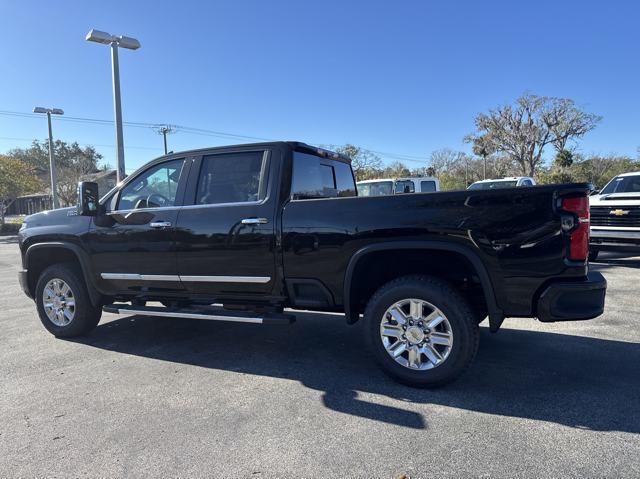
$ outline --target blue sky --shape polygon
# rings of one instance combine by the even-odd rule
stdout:
[[[640,27],[640,3],[633,1],[394,1],[232,1],[200,2],[122,1],[96,2],[0,0],[0,37],[1,41],[0,110],[30,112],[35,105],[63,108],[67,116],[113,119],[109,49],[83,40],[91,28],[137,37],[143,45],[139,51],[120,51],[124,121],[175,124],[264,138],[285,139],[337,145],[349,142],[379,151],[427,158],[432,151],[444,147],[468,150],[461,137],[472,131],[474,114],[513,100],[524,92],[573,98],[584,109],[604,116],[603,122],[579,144],[584,153],[617,153],[635,156],[640,142]],[[55,121],[54,137],[96,146],[110,164],[115,165],[113,126]],[[45,118],[0,117],[0,152],[29,144],[28,138],[46,138]],[[149,128],[125,128],[125,148],[128,171],[163,153],[161,138]],[[171,150],[235,143],[239,141],[178,131],[169,137]]]

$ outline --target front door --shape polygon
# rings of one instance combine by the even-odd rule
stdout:
[[[114,207],[107,213],[106,218],[97,218],[91,228],[88,239],[94,273],[106,292],[113,293],[158,293],[184,290],[178,276],[175,252],[175,227],[182,199],[186,176],[185,159],[179,158],[154,164],[125,183],[123,187],[109,203]]]
[[[258,149],[254,151],[226,152],[204,155],[194,163],[191,173],[184,207],[179,211],[176,236],[178,271],[185,288],[191,292],[213,297],[263,298],[271,293],[275,283],[275,215],[276,195],[275,188],[278,162],[272,157],[274,152]]]

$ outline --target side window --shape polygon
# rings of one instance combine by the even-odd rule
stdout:
[[[294,152],[293,166],[292,199],[303,199],[326,198],[356,196],[355,182],[349,165],[339,161],[330,160],[299,152]]]
[[[421,182],[421,192],[435,192],[436,190],[436,186],[435,181],[425,180]]]
[[[521,186],[533,186],[530,180],[528,179],[524,179]]]
[[[174,206],[175,202],[176,194],[181,172],[184,162],[182,158],[157,165],[141,173],[127,184],[120,192],[116,210],[127,210],[145,208]]]
[[[409,193],[414,193],[415,191],[415,187],[413,181],[409,180],[405,180],[403,181],[398,181],[396,182],[395,191],[396,194]]]
[[[355,180],[350,165],[335,160],[333,163],[334,168],[337,192],[339,197],[349,197],[356,196],[356,191]]]
[[[267,173],[267,162],[263,151],[257,151],[204,156],[198,182],[195,204],[203,205],[208,204],[220,204],[259,201],[266,197]]]

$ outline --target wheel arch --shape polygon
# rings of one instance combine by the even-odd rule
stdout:
[[[355,323],[359,318],[358,303],[356,288],[353,287],[358,266],[369,255],[380,252],[398,250],[419,250],[435,252],[447,252],[463,258],[471,265],[479,280],[489,317],[491,331],[497,331],[504,320],[504,312],[498,307],[491,279],[484,264],[477,254],[468,247],[454,243],[439,241],[393,241],[368,245],[355,252],[350,259],[345,273],[343,291],[344,308],[346,319],[349,324]]]
[[[99,306],[101,301],[101,295],[95,286],[91,272],[91,268],[86,253],[78,245],[68,242],[44,242],[42,243],[36,243],[28,247],[25,253],[24,260],[24,266],[28,273],[28,288],[34,298],[35,296],[35,288],[40,274],[48,267],[54,264],[67,263],[71,261],[77,263],[82,272],[83,278],[86,284],[90,299],[94,306]]]

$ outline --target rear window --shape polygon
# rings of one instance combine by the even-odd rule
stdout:
[[[421,181],[421,192],[435,192],[436,190],[436,185],[435,181],[426,180],[422,180],[424,181]]]
[[[414,193],[415,191],[415,186],[413,181],[409,180],[403,180],[399,181],[396,181],[395,188],[395,194],[410,193]]]
[[[355,181],[350,166],[346,163],[327,159],[301,152],[294,152],[293,163],[292,199],[306,199],[327,198],[356,196]]]
[[[495,189],[510,188],[517,186],[517,181],[497,181],[493,182],[481,182],[471,184],[468,189],[473,190]]]
[[[393,181],[383,181],[381,182],[364,182],[357,184],[358,196],[378,196],[393,195]]]

